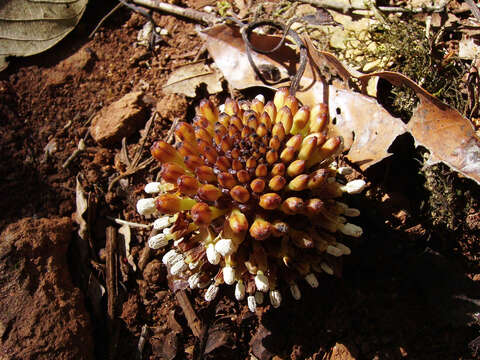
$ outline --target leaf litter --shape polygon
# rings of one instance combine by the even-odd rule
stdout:
[[[458,112],[436,98],[414,82],[400,73],[386,71],[368,74],[350,70],[345,66],[332,54],[316,50],[307,38],[310,61],[301,82],[301,89],[297,93],[297,97],[305,104],[311,104],[328,99],[333,131],[344,137],[344,150],[349,152],[345,156],[364,170],[392,154],[387,151],[398,136],[408,132],[413,136],[416,145],[423,145],[431,154],[427,165],[443,162],[456,171],[480,184],[480,140],[475,133],[472,123]],[[238,30],[225,25],[217,25],[200,33],[201,38],[205,41],[208,51],[231,86],[238,89],[244,89],[255,86],[265,86],[255,74],[248,61],[244,43]],[[403,85],[413,90],[420,99],[419,103],[406,125],[401,119],[392,116],[375,99],[353,90],[355,83],[366,84],[369,79],[377,76],[383,78],[396,86]],[[257,66],[274,68],[277,72],[292,76],[296,71],[296,52],[284,43],[279,49],[271,54],[252,54]],[[257,48],[273,49],[281,39],[277,36],[252,33],[250,40]],[[343,79],[345,83],[340,86],[336,83],[328,86],[320,70],[326,66],[335,70]]]

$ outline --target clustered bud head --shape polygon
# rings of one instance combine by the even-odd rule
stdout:
[[[363,180],[346,181],[344,176],[353,173],[350,168],[338,166],[332,159],[342,150],[342,138],[328,134],[328,107],[324,104],[317,104],[312,107],[301,104],[285,87],[277,91],[272,101],[265,102],[264,96],[259,95],[251,101],[237,101],[229,99],[218,108],[208,100],[201,100],[192,123],[180,122],[175,129],[175,145],[159,140],[151,148],[152,156],[161,163],[160,181],[147,184],[144,191],[154,198],[139,199],[136,210],[147,217],[156,216],[153,226],[160,233],[148,239],[148,245],[156,251],[171,245],[162,259],[173,279],[182,279],[186,287],[203,290],[205,300],[210,301],[215,298],[221,284],[234,285],[234,297],[241,302],[246,298],[249,309],[253,312],[267,297],[274,308],[280,306],[282,299],[281,289],[286,289],[294,299],[301,299],[300,280],[314,288],[320,287],[319,274],[333,275],[337,259],[352,252],[341,240],[345,237],[360,237],[363,232],[360,226],[347,222],[347,218],[360,216],[360,211],[336,200],[344,194],[357,194],[367,186]]]

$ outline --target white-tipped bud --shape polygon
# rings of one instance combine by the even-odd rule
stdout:
[[[347,246],[342,243],[336,243],[335,246],[341,250],[344,256],[345,255],[350,255],[351,253],[351,249]]]
[[[342,186],[342,190],[348,193],[349,194],[357,194],[361,192],[365,189],[366,185],[366,181],[359,179],[348,182],[346,185]]]
[[[301,298],[301,293],[299,288],[297,284],[296,283],[292,283],[290,286],[290,291],[292,295],[292,297],[296,300],[300,300]]]
[[[224,112],[225,110],[225,104],[223,104],[219,105],[219,109],[218,107],[220,113]]]
[[[172,232],[171,228],[164,228],[162,232],[163,232],[164,235],[171,235],[172,233]]]
[[[269,281],[267,277],[260,271],[258,271],[257,274],[254,279],[257,290],[263,292],[267,292],[269,289]]]
[[[261,102],[264,103],[265,103],[265,99],[264,95],[260,94],[259,93],[256,97],[255,95],[255,99],[256,99]]]
[[[162,186],[160,182],[152,182],[146,184],[144,190],[145,192],[150,194],[157,193],[161,192],[162,188]]]
[[[169,265],[173,264],[172,260],[179,255],[174,248],[165,253],[163,257],[162,256],[162,261],[164,265]]]
[[[169,216],[163,216],[163,217],[156,219],[153,224],[153,228],[157,230],[162,230],[170,226],[171,222],[171,217]]]
[[[360,210],[353,208],[349,208],[344,211],[344,215],[350,217],[358,217],[360,214]]]
[[[256,301],[254,296],[251,295],[247,297],[247,303],[248,307],[251,312],[255,312],[256,310],[256,305],[257,307]]]
[[[136,205],[137,211],[140,215],[146,216],[149,216],[153,214],[156,210],[155,203],[155,199],[153,198],[146,198],[144,199],[139,199]]]
[[[329,168],[336,171],[338,167],[338,163],[336,161],[332,161],[329,166]]]
[[[278,308],[281,304],[282,298],[281,293],[280,291],[276,289],[277,290],[271,290],[269,293],[270,302],[274,308]]]
[[[215,250],[219,253],[224,257],[233,253],[235,249],[233,242],[231,239],[221,239],[216,242],[215,246]]]
[[[255,296],[255,300],[257,304],[258,305],[259,305],[263,304],[264,298],[264,294],[262,292],[256,291]]]
[[[349,175],[353,173],[353,169],[352,169],[349,167],[339,167],[337,170],[337,172],[341,175]]]
[[[244,299],[245,295],[245,286],[243,283],[243,281],[239,280],[236,285],[235,288],[235,298],[239,301]]]
[[[338,248],[337,247],[332,245],[328,245],[326,249],[326,251],[327,253],[336,257],[342,256],[343,254],[342,250]]]
[[[149,238],[148,243],[148,244],[150,248],[155,250],[164,247],[168,244],[168,240],[166,236],[163,234],[158,234]]]
[[[326,273],[330,275],[333,275],[334,273],[333,269],[326,263],[324,261],[322,264],[321,262],[321,266],[320,264],[322,270]]]
[[[170,268],[170,272],[172,275],[176,275],[186,270],[187,269],[187,265],[184,261],[183,259],[174,263]]]
[[[338,229],[345,235],[357,238],[361,236],[363,232],[362,228],[356,225],[350,223],[346,223],[344,224],[340,224]]]
[[[200,262],[192,262],[188,264],[189,269],[192,270],[193,270],[198,267],[199,263]]]
[[[305,276],[305,279],[309,285],[313,288],[317,288],[319,285],[318,279],[317,278],[314,273],[310,273]]]
[[[224,281],[227,285],[231,285],[234,283],[235,279],[235,270],[230,266],[225,266],[223,269],[223,275]]]
[[[194,289],[198,287],[200,280],[201,274],[199,273],[195,273],[189,277],[188,280],[189,285],[190,289]]]
[[[221,258],[220,254],[218,253],[213,244],[208,244],[207,247],[206,251],[207,259],[211,264],[216,265],[220,262]]]
[[[217,285],[213,284],[211,284],[207,290],[204,297],[206,301],[211,301],[217,296],[219,289],[219,288]]]
[[[179,239],[174,241],[173,245],[176,247],[178,247],[180,243],[184,241],[184,238],[182,237]]]

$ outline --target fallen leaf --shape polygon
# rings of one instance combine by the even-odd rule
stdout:
[[[202,62],[197,63],[189,64],[181,67],[172,72],[166,84],[163,88],[164,93],[172,93],[183,94],[189,97],[195,97],[196,88],[204,82],[207,86],[207,91],[211,94],[217,93],[222,91],[221,80],[222,74],[214,68]]]
[[[123,242],[122,247],[125,252],[125,256],[128,262],[135,272],[137,268],[132,255],[130,252],[131,232],[130,227],[128,224],[124,224],[119,228],[118,232],[122,235]]]
[[[7,67],[6,57],[11,56],[28,56],[36,54],[46,50],[54,45],[66,36],[76,26],[82,15],[89,0],[52,0],[48,1],[14,0],[3,0],[0,9],[0,71]]]
[[[87,233],[88,229],[87,223],[83,216],[87,212],[88,206],[88,202],[85,196],[84,190],[77,175],[76,182],[76,210],[74,218],[76,223],[80,226],[77,232],[79,236],[82,240],[86,240]]]
[[[334,55],[314,50],[312,43],[307,41],[311,62],[303,76],[300,90],[295,94],[304,104],[311,105],[315,103],[328,101],[332,132],[341,135],[344,139],[344,150],[348,151],[346,156],[363,170],[389,156],[388,149],[397,136],[410,131],[417,145],[421,145],[430,151],[432,162],[442,161],[458,172],[480,183],[480,139],[475,134],[472,124],[457,112],[437,99],[411,80],[399,73],[391,72],[383,72],[364,74],[344,66]],[[256,86],[265,86],[256,76],[248,61],[243,41],[237,29],[220,24],[201,33],[209,52],[231,86],[240,89]],[[341,89],[336,85],[323,86],[322,78],[313,68],[323,69],[325,65],[335,70],[346,83],[356,78],[364,85],[373,77],[381,77],[396,85],[408,86],[418,95],[420,102],[407,126],[399,119],[392,116],[373,98],[348,89]],[[297,56],[294,50],[285,45],[270,55],[252,54],[257,66],[261,64],[275,68],[280,73],[292,76],[296,73]],[[252,33],[250,40],[255,46],[264,49],[271,49],[280,41],[279,37]]]

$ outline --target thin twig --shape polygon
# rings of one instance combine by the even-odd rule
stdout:
[[[123,5],[122,3],[118,3],[110,12],[103,17],[91,33],[90,32],[89,38],[92,38],[94,35],[106,20],[109,17]]]
[[[345,2],[341,2],[337,0],[300,0],[300,2],[312,5],[319,8],[323,8],[346,12],[353,10],[369,10],[370,6],[367,2],[363,3],[362,2],[358,2],[347,4]],[[383,12],[395,12],[418,13],[422,13],[439,12],[443,11],[450,0],[444,0],[433,6],[425,6],[413,8],[409,8],[392,6],[381,6],[375,7],[379,10]]]
[[[116,325],[116,300],[118,291],[117,282],[118,281],[116,268],[117,270],[117,242],[116,229],[110,225],[106,230],[106,275],[107,297],[107,314],[108,318],[109,342],[109,359],[115,359],[118,342],[118,328]]]
[[[185,317],[189,326],[193,333],[197,338],[201,338],[203,333],[205,329],[205,325],[197,315],[194,310],[186,293],[183,289],[174,293],[178,303],[182,309]]]
[[[67,168],[70,164],[78,155],[84,151],[86,147],[83,139],[80,139],[79,144],[78,142],[77,148],[67,159],[62,165],[63,170],[64,169]]]
[[[155,0],[133,0],[132,2],[138,5],[143,6],[161,11],[167,13],[179,16],[202,23],[208,25],[212,25],[222,20],[214,15],[188,8],[184,8],[174,5]]]
[[[117,218],[112,218],[114,217],[107,216],[108,219],[111,220],[120,225],[127,225],[133,228],[143,228],[148,229],[152,227],[152,224],[144,224],[132,222]]]

